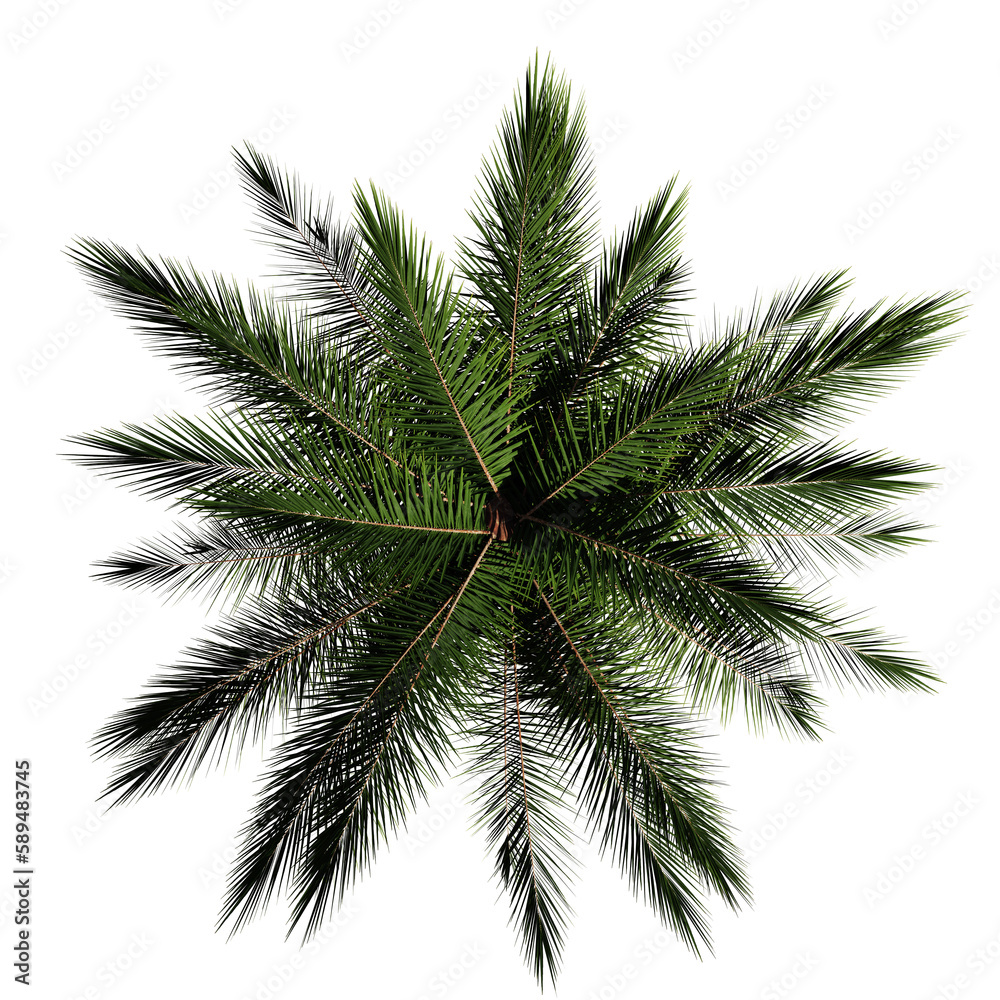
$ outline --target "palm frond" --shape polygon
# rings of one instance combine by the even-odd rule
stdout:
[[[567,324],[568,348],[554,352],[549,392],[563,387],[562,398],[571,400],[596,379],[603,379],[641,361],[650,361],[649,352],[661,350],[665,339],[684,330],[683,317],[673,307],[690,297],[683,283],[690,274],[678,255],[682,233],[681,222],[687,199],[687,188],[674,197],[675,177],[635,215],[621,237],[616,234],[604,248],[589,295],[577,297],[573,322]]]
[[[237,607],[253,588],[261,596],[275,597],[292,592],[296,585],[307,587],[338,575],[348,546],[331,543],[326,533],[310,522],[288,524],[272,530],[250,520],[238,523],[210,520],[196,526],[179,523],[175,533],[140,542],[95,563],[95,579],[137,589],[148,589],[162,596],[176,599],[195,594],[209,597],[209,609],[218,601]]]
[[[547,63],[541,68],[537,57],[528,70],[514,110],[504,113],[498,144],[485,162],[470,218],[478,234],[473,240],[459,243],[460,269],[475,285],[475,297],[488,311],[505,345],[504,369],[509,393],[518,397],[524,390],[520,383],[532,381],[561,320],[563,305],[593,253],[595,231],[592,206],[593,168],[588,148],[582,106],[570,107],[570,86]]]
[[[250,406],[289,408],[300,414],[326,414],[331,397],[336,398],[338,381],[331,363],[331,355],[322,349],[306,316],[254,290],[242,293],[235,283],[215,274],[208,278],[170,258],[155,260],[140,252],[132,253],[113,243],[80,238],[68,254],[117,313],[127,319],[146,337],[152,350],[173,359],[173,368],[198,381],[198,386],[219,401]]]
[[[506,388],[497,364],[501,353],[495,337],[477,344],[476,336],[483,319],[477,308],[461,302],[450,277],[445,277],[441,257],[432,263],[430,247],[405,222],[398,210],[372,186],[370,200],[359,186],[355,190],[355,204],[366,252],[360,258],[360,267],[387,303],[377,310],[381,329],[387,331],[392,353],[407,367],[400,386],[403,396],[395,401],[394,413],[401,421],[412,425],[413,448],[434,441],[434,452],[449,454],[459,443],[470,468],[478,468],[486,485],[495,493],[514,452],[509,436],[502,433],[508,417],[497,405]],[[395,379],[395,372],[389,371],[386,378]],[[422,400],[416,408],[410,398]]]
[[[709,763],[698,749],[690,724],[628,670],[627,653],[610,648],[597,631],[557,610],[539,586],[540,597],[553,623],[548,654],[560,668],[565,684],[560,688],[547,687],[547,699],[573,722],[574,754],[569,758],[573,779],[580,782],[580,798],[592,828],[601,832],[601,849],[611,851],[635,889],[697,954],[701,943],[710,945],[700,888],[712,888],[733,908],[749,898],[749,889],[739,856],[714,797]]]
[[[234,149],[236,165],[246,190],[256,205],[264,238],[281,254],[283,265],[282,273],[293,280],[294,297],[308,304],[310,316],[323,319],[318,328],[325,343],[335,345],[341,355],[352,359],[355,364],[365,365],[381,356],[382,349],[375,319],[369,313],[368,301],[373,292],[355,265],[357,234],[352,227],[342,226],[334,220],[332,202],[317,202],[295,174],[283,172],[272,159],[247,144],[245,152]]]
[[[572,876],[572,830],[562,814],[561,785],[552,777],[562,762],[558,733],[553,732],[551,715],[525,692],[523,679],[520,675],[516,639],[510,644],[502,669],[489,671],[488,694],[476,713],[477,754],[467,770],[480,779],[477,824],[486,830],[489,847],[496,852],[495,873],[512,900],[513,912],[526,957],[540,983],[556,977],[569,911],[564,888]]]
[[[840,271],[797,293],[794,288],[773,304],[762,319],[755,311],[747,321],[736,320],[719,340],[741,359],[733,378],[731,395],[719,412],[725,426],[743,427],[752,433],[773,430],[793,437],[823,435],[864,410],[864,406],[900,383],[914,368],[954,339],[941,333],[964,317],[965,306],[953,307],[965,293],[952,292],[873,306],[829,320],[829,309],[842,287]]]
[[[282,602],[258,600],[237,614],[188,651],[187,658],[167,674],[152,679],[150,692],[140,697],[133,706],[116,714],[97,735],[94,746],[102,756],[126,757],[103,794],[114,797],[114,806],[191,776],[208,760],[217,763],[227,745],[238,750],[250,738],[260,740],[275,713],[286,715],[293,704],[300,702],[309,686],[337,669],[338,651],[359,619],[385,599],[384,593],[362,601],[344,598],[337,605],[319,610],[288,596]]]

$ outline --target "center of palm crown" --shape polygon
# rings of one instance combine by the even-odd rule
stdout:
[[[499,541],[507,541],[516,522],[517,517],[510,502],[498,492],[487,499],[485,506],[487,527],[493,538]]]

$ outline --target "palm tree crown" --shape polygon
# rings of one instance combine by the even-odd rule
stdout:
[[[632,887],[694,951],[708,943],[704,889],[736,908],[749,894],[746,874],[716,793],[715,764],[702,748],[701,718],[744,712],[751,725],[816,739],[822,727],[817,682],[926,691],[934,676],[889,639],[811,591],[817,565],[858,562],[911,544],[919,526],[901,521],[894,502],[919,488],[928,465],[841,445],[829,435],[856,410],[941,346],[960,312],[951,293],[834,314],[847,282],[842,271],[797,285],[698,339],[680,309],[689,295],[679,246],[685,195],[672,180],[605,243],[595,233],[592,168],[582,109],[564,80],[536,58],[503,121],[470,214],[474,229],[450,271],[380,191],[355,185],[353,223],[344,226],[296,180],[251,148],[236,154],[239,170],[293,290],[271,296],[103,241],[81,238],[69,252],[100,293],[218,404],[198,420],[177,416],[73,437],[74,459],[157,498],[171,497],[189,515],[175,535],[144,542],[99,564],[102,578],[171,594],[199,592],[228,600],[225,617],[96,735],[97,751],[121,759],[104,795],[119,804],[181,779],[280,724],[281,732],[231,873],[220,921],[238,927],[266,906],[275,890],[290,894],[293,924],[312,934],[427,789],[461,755],[477,786],[476,820],[494,855],[527,958],[540,982],[556,973],[566,925],[575,835],[590,835],[620,866]]]

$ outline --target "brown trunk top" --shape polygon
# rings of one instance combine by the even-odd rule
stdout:
[[[507,541],[516,522],[513,509],[505,497],[499,494],[495,494],[486,501],[485,507],[487,519],[487,528],[495,539],[499,541]]]

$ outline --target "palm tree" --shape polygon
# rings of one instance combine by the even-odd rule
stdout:
[[[556,974],[566,926],[575,837],[588,834],[617,862],[632,887],[694,951],[709,945],[704,893],[712,890],[734,909],[749,898],[747,875],[715,791],[717,763],[703,749],[702,720],[742,712],[754,728],[819,739],[822,683],[927,691],[935,677],[891,640],[814,591],[817,566],[860,563],[914,543],[918,528],[893,510],[931,466],[837,443],[834,428],[950,339],[940,333],[961,315],[953,293],[834,314],[847,282],[843,271],[802,282],[697,339],[681,311],[689,272],[679,252],[685,195],[672,179],[608,242],[595,234],[592,168],[582,109],[563,78],[535,58],[487,160],[470,216],[475,230],[451,271],[380,191],[355,185],[353,224],[343,225],[297,181],[250,147],[236,154],[239,171],[292,288],[271,296],[97,239],[79,239],[69,253],[102,295],[218,404],[199,420],[178,416],[71,437],[75,460],[189,513],[175,535],[141,543],[98,564],[102,579],[173,595],[196,592],[225,600],[226,616],[94,737],[97,751],[120,759],[104,795],[117,805],[175,782],[281,725],[263,788],[243,831],[219,921],[236,930],[283,890],[291,899],[291,924],[312,935],[431,785],[461,757],[477,784],[475,819],[495,857],[526,957],[541,984]]]

